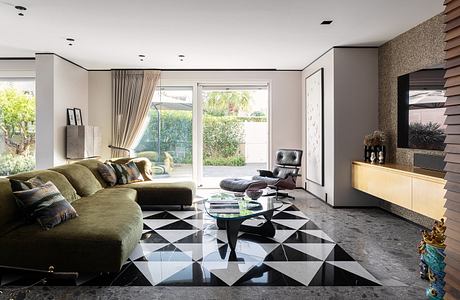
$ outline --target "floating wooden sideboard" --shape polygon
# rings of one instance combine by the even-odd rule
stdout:
[[[444,187],[446,182],[443,178],[443,173],[405,166],[393,164],[383,164],[383,165],[354,161],[352,164],[352,185],[354,188],[405,208],[434,219],[439,219],[444,216],[445,209],[444,205],[446,201],[444,197],[445,193]]]

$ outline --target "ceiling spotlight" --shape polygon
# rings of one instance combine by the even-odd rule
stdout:
[[[185,56],[186,55],[181,54],[179,55],[178,56],[179,60],[182,61],[184,60]]]
[[[20,16],[24,16],[23,11],[26,11],[27,9],[26,7],[22,6],[18,6],[20,5],[16,6],[15,5],[15,10],[16,8],[19,12],[18,15]]]
[[[67,44],[70,46],[72,46],[74,41],[76,40],[72,38],[66,38],[66,41],[70,42]]]
[[[332,20],[325,20],[321,22],[321,25],[329,25],[334,21]]]
[[[142,54],[137,55],[139,56],[140,60],[140,61],[144,61],[144,59],[146,56]]]

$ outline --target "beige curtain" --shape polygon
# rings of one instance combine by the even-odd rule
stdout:
[[[160,77],[160,71],[152,70],[112,70],[112,102],[113,106],[112,117],[112,144],[113,146],[131,149],[137,137],[141,134],[141,130],[148,114],[149,108],[156,85]],[[112,149],[112,157],[118,157],[127,156],[127,152],[122,150]]]

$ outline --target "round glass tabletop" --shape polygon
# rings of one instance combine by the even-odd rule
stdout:
[[[214,218],[226,220],[233,219],[245,219],[263,214],[269,211],[275,210],[283,206],[283,202],[276,201],[276,197],[262,197],[257,200],[252,200],[247,197],[237,197],[233,194],[225,193],[219,193],[211,196],[205,200],[205,208],[207,213]]]

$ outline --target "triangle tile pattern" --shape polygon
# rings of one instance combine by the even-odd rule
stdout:
[[[275,236],[271,238],[240,232],[236,246],[235,252],[231,252],[227,239],[226,231],[218,228],[215,220],[204,212],[202,203],[197,203],[192,209],[181,211],[167,210],[143,211],[144,227],[141,240],[118,273],[100,274],[81,274],[75,282],[48,282],[52,285],[121,286],[292,286],[351,285],[380,285],[380,282],[349,255],[296,207],[290,203],[286,203],[274,213],[272,221],[276,231]],[[3,269],[0,269],[0,286],[23,286],[32,284],[39,280],[38,275]],[[263,219],[246,220],[245,225],[259,225]]]

